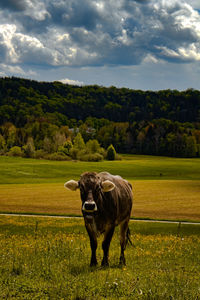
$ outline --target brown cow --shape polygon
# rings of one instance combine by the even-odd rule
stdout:
[[[129,232],[128,224],[130,217],[132,206],[132,201],[133,197],[131,184],[118,175],[116,176],[110,174],[106,172],[97,173],[93,172],[84,172],[81,176],[79,181],[69,180],[71,181],[66,182],[64,186],[69,189],[74,191],[79,188],[82,202],[82,211],[85,223],[85,226],[90,239],[91,250],[92,252],[90,265],[92,266],[97,265],[96,253],[97,245],[97,238],[98,234],[104,233],[104,239],[102,245],[104,254],[102,262],[102,266],[108,266],[108,255],[110,243],[115,229],[115,226],[120,225],[120,243],[121,247],[120,264],[125,265],[124,251],[128,240],[130,231]]]

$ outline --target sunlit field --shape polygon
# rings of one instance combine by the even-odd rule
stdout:
[[[134,203],[131,217],[138,218],[162,219],[175,220],[181,220],[200,221],[200,181],[193,180],[135,180],[137,181],[130,180],[133,186],[134,196]],[[81,202],[79,192],[80,191],[74,192],[64,189],[63,183],[39,184],[20,184],[0,185],[0,211],[3,212],[27,213],[69,215],[81,215]]]
[[[59,162],[42,160],[26,159],[11,157],[0,157],[0,212],[8,212],[68,215],[80,215],[80,199],[79,192],[71,192],[66,190],[63,186],[65,181],[69,179],[78,179],[83,171],[107,171],[113,174],[118,174],[129,180],[133,184],[134,198],[132,217],[137,218],[200,221],[200,159],[182,159],[163,157],[128,155],[123,155],[121,161],[106,161],[97,163],[85,162]]]
[[[199,225],[161,224],[130,222],[130,228],[132,233],[131,238],[134,246],[129,245],[126,250],[127,267],[120,268],[118,264],[120,250],[117,230],[112,241],[110,251],[110,268],[100,268],[100,262],[102,255],[101,245],[99,245],[97,254],[99,265],[94,268],[89,268],[90,254],[89,242],[82,219],[66,219],[10,217],[0,216],[0,238],[1,242],[0,253],[0,299],[120,299],[198,299],[200,292],[199,276],[200,272],[200,232]]]

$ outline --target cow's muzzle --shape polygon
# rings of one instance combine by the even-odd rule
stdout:
[[[95,202],[93,201],[88,201],[84,202],[82,209],[82,211],[92,213],[96,211],[97,211],[97,206]]]

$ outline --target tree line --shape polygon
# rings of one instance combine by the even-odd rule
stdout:
[[[11,77],[13,78],[0,78],[0,154],[18,152],[26,156],[40,156],[59,157],[88,160],[100,160],[106,157],[108,146],[113,145],[114,150],[120,153],[127,153],[176,156],[177,157],[200,157],[200,91],[190,89],[185,91],[167,90],[155,92],[149,91],[132,90],[124,88],[118,89],[114,87],[107,88],[98,86],[74,86],[63,84],[59,82],[40,82]],[[77,139],[82,141],[83,148],[77,148]]]

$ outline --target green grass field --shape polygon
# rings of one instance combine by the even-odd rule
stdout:
[[[182,159],[163,157],[124,155],[122,161],[106,161],[97,163],[85,162],[59,162],[43,160],[38,160],[9,157],[0,157],[0,212],[13,212],[26,213],[70,215],[80,215],[80,199],[79,192],[70,192],[63,188],[64,182],[69,179],[78,179],[81,173],[85,171],[107,171],[113,174],[118,174],[129,180],[133,184],[134,198],[134,203],[132,217],[141,218],[177,220],[200,221],[200,159]]]
[[[119,233],[117,227],[110,249],[110,267],[105,269],[100,267],[89,268],[90,254],[90,249],[88,237],[82,219],[71,219],[32,217],[0,216],[0,299],[130,299],[200,299],[200,293],[199,277],[200,271],[200,226],[178,223],[169,224],[131,221],[130,225],[133,247],[129,245],[126,250],[127,266],[121,269],[118,265],[120,250],[118,237]],[[136,218],[145,218],[200,221],[200,159],[181,159],[161,157],[141,156],[129,156],[125,155],[121,161],[93,163],[81,162],[57,162],[9,157],[0,157],[0,212],[11,212],[64,215],[70,214],[81,215],[79,192],[68,191],[62,186],[67,179],[78,179],[81,173],[85,171],[106,171],[123,176],[133,184],[134,202],[132,216]],[[100,236],[97,256],[99,263],[102,257],[101,240]]]
[[[78,179],[81,173],[85,171],[94,171],[98,172],[103,171],[107,171],[113,174],[118,174],[127,179],[132,180],[200,180],[200,159],[186,159],[162,157],[130,155],[123,155],[123,160],[119,161],[105,161],[96,163],[94,162],[76,162],[72,161],[62,162],[44,160],[28,159],[0,156],[0,184],[29,183],[50,183],[63,182],[66,180],[71,178]]]
[[[133,243],[133,247],[129,245],[126,250],[127,267],[120,268],[118,264],[120,250],[117,229],[111,242],[110,255],[110,267],[105,269],[100,267],[89,268],[90,254],[89,242],[82,219],[65,219],[10,217],[0,216],[0,238],[1,242],[0,253],[0,299],[133,299],[199,299],[200,293],[199,275],[200,271],[200,231],[198,225],[159,224],[138,222],[130,222],[130,228],[132,233],[131,238]],[[99,265],[102,257],[101,245],[99,244],[97,255]]]

